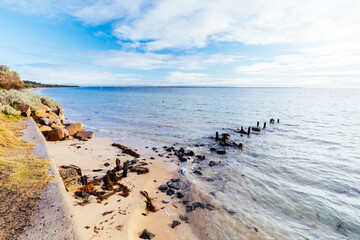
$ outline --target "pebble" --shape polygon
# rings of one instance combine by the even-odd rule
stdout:
[[[174,228],[181,224],[179,221],[174,220],[171,227]]]

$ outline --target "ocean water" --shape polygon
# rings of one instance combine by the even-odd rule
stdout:
[[[132,142],[136,145],[159,146],[176,144],[194,149],[198,152],[206,154],[206,160],[200,163],[186,163],[183,167],[192,186],[189,193],[192,198],[213,205],[216,209],[212,211],[203,210],[191,213],[191,223],[199,233],[200,239],[350,239],[360,239],[360,89],[317,89],[295,88],[207,88],[103,87],[102,91],[96,87],[67,89],[37,89],[37,93],[50,96],[57,100],[65,110],[66,117],[72,120],[81,122],[98,136],[110,138],[120,142]],[[216,132],[231,134],[231,140],[243,143],[243,150],[227,148],[227,155],[218,155],[209,151],[210,146],[219,147],[212,138]],[[258,134],[251,134],[249,138],[234,132],[235,128],[254,126],[258,120],[263,127],[263,122],[267,122],[267,127]],[[223,162],[222,166],[208,167],[209,160]],[[191,172],[200,166],[204,175],[198,176]],[[281,119],[279,124],[269,124],[269,118]],[[205,144],[197,149],[194,144]]]

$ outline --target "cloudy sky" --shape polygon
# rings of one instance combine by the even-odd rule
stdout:
[[[4,64],[19,72],[23,79],[47,83],[71,83],[83,85],[138,85],[237,86],[293,86],[316,87],[360,87],[360,1],[356,0],[197,0],[61,0],[0,0],[0,64]]]

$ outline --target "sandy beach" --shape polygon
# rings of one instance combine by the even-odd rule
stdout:
[[[174,157],[158,156],[162,149],[157,153],[151,150],[152,145],[147,148],[144,145],[143,149],[137,149],[141,160],[148,163],[149,173],[140,175],[134,172],[129,172],[128,177],[119,181],[131,189],[129,197],[123,197],[116,194],[105,200],[100,203],[97,202],[94,196],[90,196],[89,203],[83,206],[79,205],[79,199],[76,199],[73,191],[68,191],[68,196],[71,200],[74,206],[74,212],[86,239],[139,239],[140,234],[146,229],[155,235],[156,239],[163,240],[198,239],[193,233],[189,224],[179,219],[180,215],[186,216],[186,212],[182,202],[185,199],[179,199],[173,196],[169,196],[159,191],[158,186],[167,182],[172,178],[179,177],[177,161],[171,161]],[[100,178],[106,174],[107,170],[112,170],[115,166],[115,161],[117,157],[122,161],[135,159],[128,155],[123,154],[120,149],[110,145],[113,143],[110,139],[94,138],[88,141],[70,140],[58,142],[48,142],[48,147],[51,155],[55,160],[57,166],[68,165],[72,164],[81,168],[83,175],[89,176],[89,181],[95,177]],[[139,191],[147,191],[157,209],[154,213],[147,211],[145,207],[145,198]],[[172,228],[171,226],[174,220],[181,222],[179,226]],[[93,169],[103,169],[99,172],[94,172]],[[163,199],[167,201],[170,203],[163,203]],[[110,164],[105,168],[106,163]]]

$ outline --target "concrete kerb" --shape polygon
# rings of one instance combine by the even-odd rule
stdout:
[[[25,240],[31,240],[35,239],[39,240],[43,239],[60,240],[80,240],[85,238],[82,235],[77,221],[74,216],[71,203],[66,194],[65,188],[55,163],[51,157],[47,148],[46,141],[33,119],[29,117],[21,119],[26,124],[26,128],[23,131],[24,135],[22,138],[31,144],[35,145],[35,154],[40,157],[50,160],[52,164],[49,167],[49,173],[52,177],[50,181],[47,185],[45,191],[42,195],[42,199],[37,207],[30,226],[26,228],[20,239]]]

